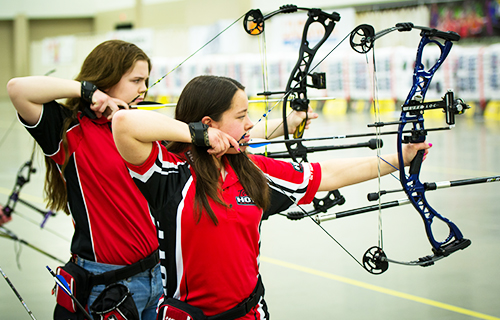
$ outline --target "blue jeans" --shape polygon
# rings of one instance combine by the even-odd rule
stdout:
[[[158,301],[163,293],[160,265],[158,264],[151,269],[147,270],[129,278],[124,279],[116,282],[127,286],[131,294],[139,312],[140,320],[156,320],[156,310]],[[123,266],[99,263],[83,259],[78,256],[77,263],[78,265],[95,274],[99,274],[105,272],[122,268]],[[104,289],[106,285],[97,285],[92,288],[88,303],[89,308],[97,297]]]

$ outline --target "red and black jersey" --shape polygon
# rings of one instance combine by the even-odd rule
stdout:
[[[257,207],[246,193],[230,165],[225,161],[226,176],[221,186],[223,200],[228,206],[221,205],[209,198],[209,204],[219,221],[216,226],[204,211],[199,221],[193,210],[194,206],[196,176],[188,161],[181,156],[168,152],[160,143],[154,143],[152,152],[143,165],[136,166],[128,164],[135,182],[148,201],[157,226],[163,277],[167,296],[179,299],[202,309],[208,317],[230,309],[248,297],[256,285],[259,272],[260,224],[263,218],[286,209],[292,204],[291,197],[301,204],[311,202],[319,186],[321,178],[321,170],[319,164],[297,164],[256,156],[249,156],[256,165],[270,178],[271,202],[270,208],[265,212]],[[248,314],[241,319],[254,318]],[[258,312],[258,304],[252,312]]]
[[[85,259],[101,263],[120,265],[128,265],[146,257],[156,250],[158,246],[155,229],[146,201],[131,178],[127,168],[114,143],[109,120],[104,117],[94,120],[84,116],[80,113],[77,120],[68,127],[67,134],[69,161],[63,175],[65,180],[68,194],[68,206],[73,219],[75,230],[71,245],[71,252]],[[41,147],[45,155],[51,157],[61,169],[65,158],[62,142],[63,123],[70,111],[53,101],[44,105],[40,119],[34,126],[28,126],[20,119],[30,133]]]

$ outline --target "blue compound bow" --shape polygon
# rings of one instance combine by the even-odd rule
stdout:
[[[465,239],[457,226],[451,221],[432,208],[426,199],[425,193],[428,188],[426,184],[420,181],[419,175],[424,154],[424,150],[420,150],[412,161],[407,172],[404,166],[402,148],[403,144],[425,142],[427,131],[424,126],[424,111],[432,109],[442,109],[446,115],[446,123],[450,126],[455,125],[455,115],[463,113],[468,107],[461,99],[455,99],[453,91],[448,91],[440,101],[424,102],[424,98],[434,74],[447,57],[453,45],[453,41],[458,41],[461,37],[455,32],[445,32],[425,27],[415,26],[411,23],[400,23],[393,27],[375,34],[372,26],[362,25],[355,29],[351,35],[351,45],[354,50],[361,53],[366,53],[372,49],[375,40],[393,31],[409,31],[413,29],[419,29],[421,38],[417,51],[413,75],[413,84],[402,108],[399,121],[393,122],[378,122],[368,126],[375,127],[380,127],[388,125],[398,125],[397,142],[400,182],[410,202],[422,217],[424,223],[427,236],[432,247],[433,254],[414,261],[406,262],[395,261],[387,258],[382,248],[376,246],[368,249],[363,258],[364,267],[370,272],[376,274],[383,273],[388,267],[388,262],[410,265],[428,266],[458,250],[468,247],[471,243],[470,239]],[[440,56],[432,67],[426,69],[422,61],[422,54],[427,44],[436,44],[440,50]],[[449,232],[445,239],[440,241],[435,238],[432,227],[434,219],[439,219],[448,226]],[[411,130],[404,130],[407,125],[411,126]],[[384,194],[380,191],[377,196]],[[357,36],[360,40],[356,41]]]

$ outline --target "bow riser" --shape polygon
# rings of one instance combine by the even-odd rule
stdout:
[[[454,115],[458,113],[455,103],[453,92],[449,91],[440,102],[422,103],[428,88],[435,73],[447,57],[453,45],[451,38],[452,33],[439,33],[445,40],[444,44],[428,37],[435,34],[424,30],[420,33],[422,37],[418,47],[413,77],[413,85],[402,109],[398,131],[397,144],[400,173],[400,181],[407,196],[413,206],[419,213],[423,220],[427,237],[435,255],[447,255],[461,248],[454,249],[455,245],[468,246],[470,241],[465,239],[456,225],[433,209],[426,199],[424,184],[419,181],[420,170],[424,155],[424,151],[420,150],[410,164],[408,177],[405,170],[402,147],[404,143],[417,143],[425,141],[427,133],[424,126],[424,110],[442,108],[446,114],[446,120],[449,125],[455,125]],[[441,54],[433,66],[426,71],[422,61],[423,52],[426,45],[434,43],[440,48]],[[432,227],[435,218],[447,224],[449,231],[447,237],[441,241],[436,240]],[[411,136],[403,137],[405,125],[412,123]]]
[[[286,86],[286,93],[283,100],[283,107],[282,111],[283,123],[284,128],[288,128],[287,119],[288,104],[294,111],[303,111],[307,112],[309,105],[309,101],[307,95],[307,88],[310,87],[318,89],[322,89],[326,88],[325,74],[309,74],[314,57],[319,49],[329,37],[333,31],[335,26],[335,22],[340,20],[340,16],[336,13],[330,14],[324,12],[318,9],[310,9],[308,12],[308,18],[304,26],[302,36],[298,60],[292,71]],[[324,198],[314,198],[313,203],[315,213],[324,212],[336,205],[341,205],[345,203],[345,199],[338,190],[328,192]],[[308,149],[300,141],[293,143],[285,143],[286,148],[292,160],[297,161],[299,158],[303,161],[308,162],[307,157]],[[308,32],[311,25],[320,23],[324,30],[323,36],[311,49],[308,37]],[[293,136],[296,140],[303,137],[304,132],[308,117],[297,127]],[[313,77],[313,84],[308,86],[307,82],[307,76]],[[287,130],[284,130],[284,136],[287,141],[289,137]],[[290,95],[294,95],[294,99],[289,100]],[[307,215],[311,215],[310,211]]]

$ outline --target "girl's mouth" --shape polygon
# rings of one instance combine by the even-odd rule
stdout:
[[[250,140],[250,136],[247,132],[246,135],[245,133],[241,139],[240,138],[240,143],[248,143]]]

